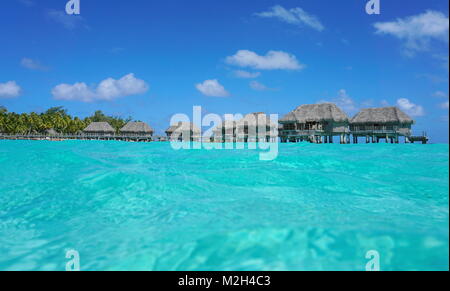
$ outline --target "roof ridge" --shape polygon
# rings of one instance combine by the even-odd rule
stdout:
[[[398,109],[397,107],[393,107],[394,109],[395,115],[397,120],[400,122],[400,119]]]

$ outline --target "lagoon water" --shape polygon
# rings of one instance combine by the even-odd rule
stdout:
[[[449,270],[449,145],[407,145],[377,144],[343,145],[281,144],[278,158],[273,161],[260,161],[256,150],[188,150],[174,151],[168,143],[135,143],[84,141],[51,142],[41,141],[0,141],[0,270],[65,270],[67,249],[79,251],[81,270],[365,270],[367,251],[374,250],[379,253],[381,270]]]

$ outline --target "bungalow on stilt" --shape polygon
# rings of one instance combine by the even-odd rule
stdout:
[[[125,138],[129,140],[137,140],[135,141],[144,140],[151,140],[153,135],[154,131],[147,123],[143,122],[128,122],[125,126],[120,129],[121,135]]]
[[[404,136],[407,143],[410,141],[411,135],[411,128],[415,121],[405,113],[396,107],[386,107],[382,108],[370,108],[361,110],[356,116],[351,119],[350,126],[351,133],[353,134],[354,143],[358,143],[358,137],[364,137],[367,143],[378,143],[381,139],[385,139],[387,143],[399,143],[399,137]]]
[[[91,122],[83,131],[84,135],[91,138],[103,139],[112,137],[115,135],[115,131],[113,127],[107,122]]]
[[[201,130],[194,124],[190,122],[178,122],[178,124],[171,125],[166,131],[167,136],[170,142],[171,141],[200,141],[201,139]]]
[[[282,125],[279,134],[282,143],[291,142],[299,142],[308,141],[314,143],[333,143],[333,136],[339,136],[341,143],[350,143],[349,128],[348,129],[349,119],[345,112],[332,103],[325,103],[321,104],[301,105],[278,121]]]
[[[278,124],[274,123],[269,116],[262,112],[257,112],[255,113],[247,114],[244,118],[236,122],[236,129],[235,136],[237,142],[275,142],[278,138],[277,132],[278,128]]]

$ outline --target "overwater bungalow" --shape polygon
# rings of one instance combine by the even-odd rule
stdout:
[[[201,130],[194,124],[190,122],[179,122],[178,124],[172,125],[165,131],[169,140],[172,141],[200,141],[201,139]]]
[[[278,124],[271,121],[269,116],[261,112],[247,114],[243,119],[236,122],[236,130],[235,134],[237,142],[275,142],[278,137]]]
[[[232,120],[225,120],[218,126],[213,130],[213,135],[212,140],[215,142],[236,142],[236,121]]]
[[[297,108],[280,119],[279,122],[282,126],[279,133],[281,142],[298,142],[307,141],[315,143],[333,143],[333,136],[340,136],[340,143],[349,143],[349,119],[345,112],[333,103],[324,103],[322,104],[302,105]]]
[[[147,123],[143,122],[128,122],[125,126],[120,129],[120,132],[122,136],[131,137],[136,137],[151,138],[154,132],[154,131]]]
[[[409,138],[411,137],[411,128],[415,121],[397,107],[386,107],[384,108],[370,108],[361,110],[356,116],[351,119],[350,125],[350,129],[353,135],[354,143],[357,143],[359,137],[363,137],[366,139],[366,143],[378,143],[380,139],[384,139],[388,142],[393,143],[399,143],[399,136],[404,136],[406,142],[409,142]]]
[[[46,131],[46,135],[52,137],[59,135],[59,133],[57,131],[52,128],[47,130]]]
[[[83,131],[84,134],[89,137],[111,137],[115,135],[115,131],[114,129],[109,123],[105,122],[93,122],[87,126]]]
[[[214,129],[214,134],[213,141],[218,142],[275,142],[278,137],[277,131],[278,125],[270,120],[269,116],[261,112],[248,114],[238,121],[231,120],[227,120]]]

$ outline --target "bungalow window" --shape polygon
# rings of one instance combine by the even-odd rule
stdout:
[[[322,122],[324,123],[319,123],[319,130],[324,130],[326,127],[327,129],[328,123],[329,122]]]
[[[318,123],[317,126],[317,130],[324,130],[325,126],[326,128],[326,123]]]
[[[295,129],[295,124],[290,123],[288,124],[284,124],[284,130],[295,130],[296,128]]]

